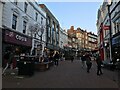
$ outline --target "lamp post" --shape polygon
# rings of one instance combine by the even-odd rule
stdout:
[[[109,41],[110,53],[110,61],[112,61],[112,33],[111,29],[112,31],[111,20],[111,14],[110,10],[111,2],[108,2],[108,6],[107,4],[108,10],[109,22],[109,26],[110,24],[109,29]]]

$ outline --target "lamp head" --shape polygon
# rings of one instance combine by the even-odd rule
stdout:
[[[111,5],[112,0],[107,0],[109,6],[110,5]]]

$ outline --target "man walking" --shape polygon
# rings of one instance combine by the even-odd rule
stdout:
[[[59,66],[58,65],[59,59],[59,54],[56,50],[55,52],[54,59],[55,65]]]
[[[91,58],[89,54],[86,54],[85,58],[86,60],[87,72],[88,73],[90,73],[90,70],[92,66]]]
[[[81,57],[82,67],[83,69],[85,66],[85,55],[84,53]]]
[[[99,75],[103,74],[101,68],[102,62],[100,58],[100,54],[99,53],[96,59],[97,67],[97,75]]]

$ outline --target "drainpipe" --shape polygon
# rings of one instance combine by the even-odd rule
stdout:
[[[110,53],[110,61],[112,61],[112,31],[111,18],[111,14],[110,9],[111,3],[108,3],[107,7],[108,5],[108,13],[110,26],[109,29],[109,36],[110,34],[109,41]]]

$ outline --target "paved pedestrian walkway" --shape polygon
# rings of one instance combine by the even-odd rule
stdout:
[[[35,72],[35,74],[31,77],[23,77],[19,78],[15,75],[6,75],[1,79],[3,79],[2,84],[3,88],[118,88],[118,75],[116,73],[105,69],[103,72],[104,74],[100,76],[97,76],[96,73],[96,66],[94,62],[91,70],[90,73],[88,73],[86,72],[86,68],[81,68],[81,62],[78,60],[73,61],[73,63],[70,62],[72,61],[67,61],[67,60],[65,61],[60,61],[58,66],[54,67],[56,66],[51,67],[50,70],[43,72]]]

